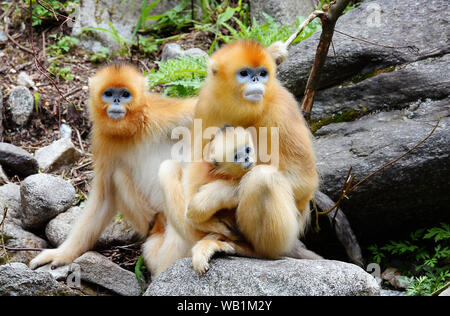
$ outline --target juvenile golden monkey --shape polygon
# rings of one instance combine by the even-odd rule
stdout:
[[[262,161],[258,154],[258,164],[242,178],[239,188],[239,203],[236,214],[238,228],[260,256],[271,258],[276,258],[291,251],[298,241],[298,237],[303,233],[310,219],[309,202],[318,186],[318,177],[315,166],[315,161],[310,132],[304,121],[294,96],[276,80],[276,67],[272,48],[270,51],[254,41],[238,41],[226,45],[211,56],[208,66],[208,76],[201,90],[195,112],[195,119],[202,119],[202,131],[213,126],[221,127],[225,124],[247,128],[251,127],[255,128],[259,147],[262,140],[268,149],[275,140],[268,131],[265,140],[261,131],[276,128],[279,136],[279,147],[269,154],[278,155],[278,167]],[[193,136],[205,146],[206,142],[199,133]],[[191,163],[188,168],[196,169],[196,163]]]
[[[144,249],[144,256],[153,276],[157,276],[163,271],[175,260],[192,254],[194,270],[202,274],[209,269],[209,259],[217,252],[233,253],[249,256],[254,256],[252,249],[242,238],[237,230],[234,211],[239,203],[238,190],[239,182],[243,175],[253,167],[255,162],[255,153],[251,134],[242,128],[223,127],[205,147],[205,159],[188,170],[193,174],[184,174],[179,162],[171,160],[164,161],[160,167],[159,176],[162,190],[166,200],[165,217],[159,216],[149,240]],[[183,238],[184,244],[168,247],[172,234],[177,234]],[[197,204],[202,209],[197,209]]]
[[[46,250],[31,261],[30,266],[34,268],[49,263],[54,267],[68,264],[86,251],[92,248],[105,227],[109,224],[117,212],[121,212],[143,236],[147,235],[149,227],[154,220],[155,214],[163,210],[164,202],[157,175],[161,162],[171,158],[171,148],[174,143],[171,139],[172,128],[179,126],[190,127],[196,100],[167,98],[148,92],[147,81],[144,75],[134,67],[121,64],[115,64],[101,69],[90,80],[89,113],[93,123],[92,138],[92,146],[94,161],[94,179],[84,211],[65,242],[59,248]]]

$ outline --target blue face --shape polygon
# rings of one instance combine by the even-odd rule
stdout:
[[[123,88],[109,88],[104,90],[102,94],[102,99],[104,102],[109,104],[107,111],[108,116],[113,119],[118,120],[122,118],[126,115],[126,109],[125,104],[129,103],[133,100],[133,96],[129,89]]]
[[[251,102],[258,102],[262,100],[265,92],[265,88],[264,84],[268,83],[269,77],[269,71],[264,67],[258,67],[254,68],[250,67],[244,67],[236,72],[236,79],[239,84],[245,84],[246,86],[243,93],[243,98]]]

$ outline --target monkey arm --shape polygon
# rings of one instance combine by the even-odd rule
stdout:
[[[86,251],[92,248],[105,228],[111,221],[114,215],[114,204],[112,200],[114,194],[110,185],[105,184],[104,179],[100,176],[95,176],[93,189],[84,210],[65,242],[56,249],[45,250],[30,262],[30,267],[33,269],[48,263],[52,263],[52,267],[56,267],[68,264],[78,257]]]
[[[190,202],[186,214],[186,218],[194,225],[199,225],[208,221],[221,209],[235,209],[239,203],[237,185],[235,181],[216,180],[200,187],[199,191],[195,193]]]

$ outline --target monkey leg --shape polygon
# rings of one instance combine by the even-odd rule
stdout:
[[[151,270],[152,280],[157,277],[178,259],[184,258],[189,256],[190,245],[180,236],[170,223],[167,223],[164,232],[158,232],[150,235],[143,247],[143,254],[147,267]]]
[[[262,256],[270,258],[276,258],[291,250],[298,239],[299,231],[299,215],[295,201],[291,185],[284,175],[274,167],[269,165],[259,165],[254,168],[242,178],[240,186],[240,202],[236,212],[238,226],[243,234],[253,247],[256,253]]]
[[[239,204],[236,183],[231,181],[217,180],[216,181],[203,185],[197,193],[195,193],[188,205],[186,216],[187,220],[196,228],[204,232],[221,234],[231,239],[240,239],[218,218],[213,216],[219,211],[223,209],[234,209]]]
[[[113,180],[116,188],[116,197],[118,210],[132,223],[134,227],[142,236],[146,236],[148,234],[149,224],[153,221],[156,214],[147,200],[135,183],[130,175],[129,171],[122,166],[118,166],[113,175]]]
[[[33,269],[51,262],[52,267],[56,267],[69,264],[75,259],[88,250],[92,248],[105,228],[111,221],[115,214],[114,209],[114,204],[112,200],[114,193],[110,185],[106,186],[101,178],[95,178],[94,183],[93,190],[90,195],[85,208],[81,216],[71,231],[66,241],[56,249],[49,249],[44,251],[30,262],[30,267]]]

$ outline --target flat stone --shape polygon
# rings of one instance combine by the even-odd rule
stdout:
[[[343,296],[368,295],[380,295],[380,289],[375,279],[369,274],[356,265],[337,261],[325,260],[303,260],[286,258],[279,260],[264,260],[239,257],[226,257],[212,260],[210,270],[203,275],[199,275],[192,269],[192,258],[186,258],[177,261],[151,283],[144,296],[208,296],[212,295],[227,296]]]
[[[39,167],[44,172],[53,172],[72,165],[81,157],[81,153],[77,150],[72,142],[69,138],[61,138],[51,144],[36,151],[35,155],[35,159],[38,161]]]

